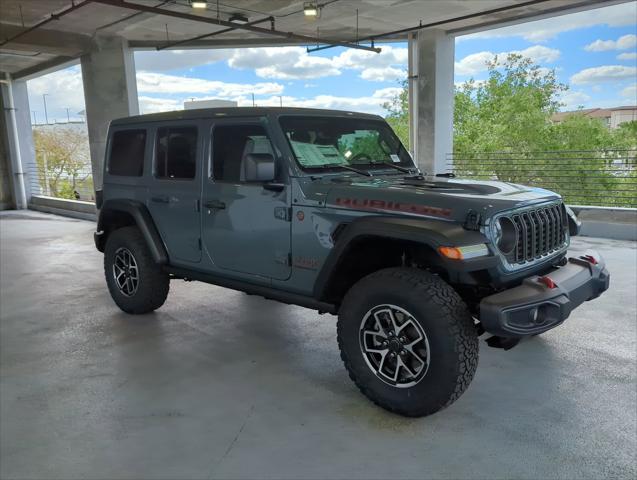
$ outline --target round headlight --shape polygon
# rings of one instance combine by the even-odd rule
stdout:
[[[499,219],[494,222],[494,243],[498,246],[502,238],[502,227],[500,219]]]
[[[494,227],[495,244],[502,253],[506,255],[512,252],[516,245],[517,239],[517,235],[515,226],[509,218],[505,217],[501,217],[495,222]]]

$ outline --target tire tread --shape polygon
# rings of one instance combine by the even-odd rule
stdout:
[[[109,291],[113,299],[120,309],[131,314],[143,314],[151,312],[161,307],[164,303],[169,292],[170,280],[168,274],[163,271],[160,266],[156,264],[147,246],[143,236],[137,227],[124,227],[113,232],[107,240],[104,257],[104,270]],[[145,285],[140,284],[146,294],[140,298],[127,298],[120,295],[118,289],[110,279],[111,257],[114,249],[127,243],[132,249],[141,272],[140,279]]]
[[[394,413],[402,415],[416,417],[430,414],[445,408],[454,402],[465,392],[472,380],[478,365],[479,349],[479,344],[474,323],[466,305],[454,289],[440,278],[426,271],[413,268],[397,267],[379,270],[362,279],[390,282],[400,281],[408,284],[415,290],[421,291],[423,296],[427,296],[447,313],[438,319],[446,324],[449,335],[457,339],[458,366],[454,389],[444,405],[432,410],[430,407],[409,409],[387,402],[377,395],[371,385],[361,381],[353,371],[352,366],[342,342],[343,334],[343,321],[340,315],[337,324],[337,335],[341,357],[351,379],[363,394],[379,406]],[[347,296],[343,303],[347,302]]]

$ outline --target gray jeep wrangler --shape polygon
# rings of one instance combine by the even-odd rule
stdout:
[[[455,401],[469,386],[478,364],[478,336],[488,331],[490,346],[509,348],[522,338],[540,334],[562,323],[577,306],[600,295],[610,285],[603,259],[595,252],[576,258],[566,258],[570,236],[578,234],[579,222],[557,193],[495,181],[466,181],[447,175],[428,176],[418,170],[405,148],[382,117],[348,112],[283,108],[236,108],[183,111],[123,118],[112,122],[108,133],[103,188],[96,197],[100,214],[94,243],[104,255],[106,283],[116,304],[127,313],[144,314],[163,306],[172,279],[197,280],[337,315],[337,336],[342,358],[352,380],[369,399],[388,410],[411,417],[432,414]]]

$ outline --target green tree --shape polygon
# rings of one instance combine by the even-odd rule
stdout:
[[[409,97],[407,80],[401,81],[402,90],[391,100],[383,104],[383,106],[388,112],[386,119],[393,129],[405,147],[409,150],[410,146],[409,137]]]
[[[84,190],[91,185],[90,172],[90,159],[88,147],[88,141],[85,134],[74,129],[66,128],[53,129],[35,129],[33,133],[36,155],[36,161],[40,186],[45,194],[55,197],[73,199],[81,184]]]
[[[570,203],[634,206],[635,198],[630,199],[630,193],[622,195],[616,193],[634,190],[636,181],[635,152],[637,145],[637,122],[630,122],[612,131],[600,120],[576,112],[557,123],[550,119],[563,106],[560,102],[561,95],[569,87],[557,81],[554,70],[545,70],[528,58],[513,54],[503,59],[497,58],[487,64],[488,78],[483,81],[470,80],[456,88],[454,102],[454,168],[457,174],[474,178],[495,179],[547,188],[557,191]],[[409,116],[407,84],[403,81],[403,91],[383,107],[388,111],[387,119],[404,142],[408,137]]]
[[[568,88],[556,80],[555,72],[544,70],[527,58],[511,53],[503,61],[497,57],[487,64],[489,78],[483,82],[469,80],[456,90],[454,114],[454,152],[468,153],[473,152],[516,151],[545,150],[545,143],[552,125],[548,121],[551,115],[557,112],[560,105],[557,97]]]

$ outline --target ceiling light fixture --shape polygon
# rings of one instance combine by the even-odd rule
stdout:
[[[190,0],[191,7],[197,9],[203,9],[207,8],[207,1],[205,0]]]
[[[304,4],[304,15],[307,17],[318,17],[320,12],[318,4],[309,2],[308,2]]]
[[[239,13],[235,13],[230,16],[229,21],[235,23],[240,24],[244,24],[248,23],[249,19],[244,15]]]

